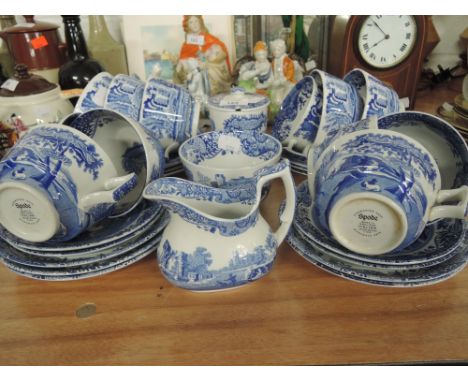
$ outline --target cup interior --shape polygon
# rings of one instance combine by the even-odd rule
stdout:
[[[123,176],[134,172],[138,176],[137,186],[118,202],[116,209],[115,215],[123,213],[133,207],[141,198],[142,193],[147,182],[148,168],[146,153],[142,140],[133,125],[134,121],[131,121],[122,115],[111,110],[99,109],[95,109],[84,113],[71,122],[71,126],[92,138],[107,154],[110,158],[116,169],[118,176]]]
[[[183,143],[179,149],[179,154],[184,164],[193,167],[210,169],[222,171],[233,171],[237,172],[246,171],[251,172],[271,163],[280,158],[282,148],[280,143],[272,136],[262,133],[256,133],[242,132],[238,131],[227,133],[214,131],[206,133],[190,139]]]

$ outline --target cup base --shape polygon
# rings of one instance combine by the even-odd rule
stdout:
[[[5,182],[0,185],[0,204],[2,207],[0,210],[0,223],[12,234],[24,240],[31,242],[43,242],[52,238],[58,231],[60,224],[59,218],[53,203],[38,189],[26,184],[21,184],[14,182]]]
[[[362,193],[354,193],[346,196],[340,199],[331,210],[329,217],[329,227],[335,239],[342,245],[352,251],[366,255],[379,255],[390,252],[395,249],[402,243],[406,236],[407,230],[407,221],[406,216],[402,208],[389,198],[378,194]]]

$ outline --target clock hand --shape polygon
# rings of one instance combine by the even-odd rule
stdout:
[[[387,35],[376,22],[372,19],[373,22],[376,27],[385,35]]]
[[[369,49],[369,50],[381,43],[381,42],[390,38],[390,35],[385,35],[385,37],[380,40],[372,45]]]

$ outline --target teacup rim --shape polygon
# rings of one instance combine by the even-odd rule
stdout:
[[[81,107],[84,99],[86,96],[86,94],[90,92],[94,88],[94,84],[98,81],[103,77],[107,76],[111,78],[110,79],[109,86],[112,81],[114,77],[113,75],[108,72],[104,71],[97,74],[87,83],[85,87],[82,91],[77,101],[72,114],[75,113],[82,113],[84,112]],[[104,98],[104,102],[106,101],[107,95],[107,91],[106,93],[106,97]]]

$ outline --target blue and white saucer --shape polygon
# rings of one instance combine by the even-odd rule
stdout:
[[[9,262],[24,266],[43,268],[64,268],[81,266],[94,263],[102,262],[128,253],[142,246],[156,237],[161,235],[163,230],[169,221],[169,217],[166,211],[162,217],[154,223],[150,224],[144,232],[133,239],[105,250],[99,251],[90,256],[70,256],[67,252],[63,254],[53,253],[52,257],[43,255],[40,257],[21,252],[21,250],[16,249],[0,239],[0,257]]]
[[[0,237],[13,247],[28,250],[47,252],[85,251],[89,252],[92,248],[100,246],[100,250],[104,249],[106,244],[113,246],[121,243],[133,237],[134,233],[142,229],[155,220],[161,212],[161,205],[147,201],[143,201],[133,210],[127,214],[117,218],[109,218],[102,221],[77,237],[67,242],[57,243],[51,243],[47,242],[41,243],[31,243],[19,239],[0,226]]]
[[[454,276],[459,272],[464,269],[468,261],[468,239],[466,239],[455,249],[452,257],[446,261],[431,267],[409,270],[392,270],[386,269],[382,270],[365,268],[347,262],[339,261],[332,257],[318,245],[314,246],[311,242],[307,241],[292,227],[288,235],[287,240],[291,247],[306,260],[328,272],[341,277],[367,284],[397,287],[408,287],[425,286],[441,282]]]
[[[414,268],[420,268],[436,264],[447,260],[451,253],[458,248],[459,248],[464,239],[466,231],[463,220],[451,219],[444,219],[427,226],[416,242],[398,253],[392,253],[376,256],[368,256],[355,253],[341,246],[331,237],[326,236],[319,230],[314,225],[310,218],[311,200],[306,180],[297,187],[297,200],[296,211],[293,224],[295,228],[299,232],[310,241],[317,244],[325,250],[333,254],[336,258],[345,259],[353,259],[363,264],[369,265],[377,264],[383,267],[402,267],[407,269]]]
[[[142,259],[155,251],[159,243],[161,236],[159,235],[148,242],[127,254],[109,259],[101,262],[75,267],[63,269],[33,268],[35,267],[22,266],[4,259],[1,259],[4,265],[14,272],[22,276],[47,281],[70,281],[98,276],[124,268]]]

